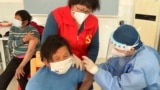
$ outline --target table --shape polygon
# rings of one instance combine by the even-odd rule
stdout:
[[[6,63],[5,52],[4,45],[4,41],[8,41],[8,37],[4,37],[5,33],[8,31],[9,31],[10,27],[11,26],[0,26],[0,33],[3,37],[0,37],[0,52],[2,61],[2,65],[3,71],[6,67]]]
[[[2,60],[2,69],[5,70],[6,66],[6,60],[5,55],[4,44],[3,44],[5,40],[8,41],[8,37],[4,37],[0,38],[0,52]]]
[[[0,33],[3,37],[8,30],[9,32],[10,27],[4,27],[0,26]]]

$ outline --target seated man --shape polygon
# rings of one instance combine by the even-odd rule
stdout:
[[[75,90],[77,83],[82,82],[86,83],[84,85],[83,83],[80,89],[81,90],[88,90],[93,81],[92,78],[92,76],[88,73],[83,72],[85,71],[80,71],[80,70],[73,67],[71,67],[73,60],[72,52],[68,43],[65,39],[57,35],[51,35],[53,36],[49,36],[42,45],[41,48],[40,53],[42,62],[45,64],[29,81],[26,87],[26,90]]]

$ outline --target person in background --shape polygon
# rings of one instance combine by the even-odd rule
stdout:
[[[6,68],[0,76],[0,90],[6,90],[10,82],[14,76],[15,75],[17,79],[19,84],[20,84],[21,90],[25,90],[25,87],[28,81],[28,79],[27,77],[30,72],[30,60],[33,56],[34,57],[36,50],[39,48],[40,44],[39,35],[38,31],[34,27],[30,25],[30,22],[32,18],[30,14],[25,10],[18,10],[15,14],[15,18],[13,22],[13,26],[10,28],[8,41],[8,45],[11,50],[12,48],[13,57],[9,63]]]
[[[65,38],[69,43],[71,47],[71,49],[74,55],[78,56],[81,60],[82,58],[82,56],[85,55],[92,59],[94,63],[96,60],[98,55],[99,47],[99,28],[98,21],[97,17],[93,14],[94,11],[99,10],[100,10],[100,1],[98,0],[68,0],[68,5],[57,8],[51,12],[48,16],[45,27],[43,32],[42,37],[41,43],[43,43],[48,36],[57,34]]]
[[[71,67],[72,63],[73,57],[70,47],[67,41],[62,37],[58,35],[51,35],[50,37],[49,35],[42,45],[40,51],[41,59],[42,61],[45,65],[31,78],[27,84],[26,89],[27,90],[75,90],[77,83],[83,81],[85,84],[85,86],[83,86],[78,90],[88,90],[93,81],[92,79],[92,75],[91,74],[89,75],[85,74],[85,72],[75,68],[76,67]],[[48,47],[50,48],[45,48]]]
[[[103,90],[160,90],[160,56],[158,52],[156,50],[149,46],[143,44],[137,31],[133,26],[125,24],[119,27],[112,33],[110,37],[110,41],[112,42],[112,53],[113,57],[109,58],[106,62],[99,65],[98,66],[93,63],[92,60],[85,56],[83,56],[83,62],[87,71],[88,71],[94,75],[94,79],[99,85]]]

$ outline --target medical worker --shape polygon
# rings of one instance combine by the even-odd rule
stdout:
[[[149,46],[143,44],[138,33],[134,27],[129,25],[123,25],[119,27],[111,34],[110,39],[111,43],[112,41],[112,48],[111,52],[113,56],[106,62],[99,65],[98,66],[93,63],[92,60],[85,56],[83,56],[84,62],[83,60],[86,70],[88,71],[94,75],[94,79],[99,85],[103,90],[160,90],[160,56],[158,52],[156,50]],[[148,37],[149,39],[149,34]]]

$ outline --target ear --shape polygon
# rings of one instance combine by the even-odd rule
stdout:
[[[27,25],[29,22],[26,20],[22,22],[22,25]]]
[[[135,49],[136,48],[132,47],[129,52],[131,56],[132,55],[133,55],[135,51]]]
[[[135,50],[135,48],[133,46],[130,50],[130,51],[134,52]]]
[[[50,66],[50,65],[46,58],[45,59],[44,57],[43,62],[46,66]]]

